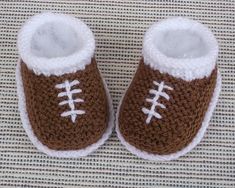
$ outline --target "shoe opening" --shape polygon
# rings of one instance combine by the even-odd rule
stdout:
[[[195,32],[186,30],[167,30],[159,32],[158,36],[155,36],[155,38],[154,42],[156,46],[157,49],[166,56],[168,57],[177,58],[196,58],[204,56],[208,53],[209,48],[204,40],[200,35]]]
[[[33,70],[35,74],[43,74],[46,76],[55,75],[59,76],[66,73],[77,72],[75,71],[84,69],[87,64],[91,63],[91,59],[94,55],[95,49],[95,41],[94,36],[92,32],[86,24],[80,20],[68,15],[49,13],[43,13],[34,16],[27,21],[23,26],[19,33],[18,38],[18,48],[20,57],[29,69]]]
[[[212,71],[215,67],[218,54],[218,45],[216,40],[213,34],[207,27],[196,21],[185,18],[178,17],[176,18],[172,18],[161,21],[154,24],[147,30],[144,37],[143,46],[143,54],[144,62],[149,65],[154,69],[160,70],[160,72],[169,74],[175,77],[190,81],[194,79],[201,78],[209,76]]]
[[[50,22],[42,25],[36,30],[32,37],[31,42],[31,53],[38,57],[51,58],[67,56],[79,51],[83,47],[84,43],[83,39],[79,35],[71,26],[66,24],[67,23],[59,22]]]

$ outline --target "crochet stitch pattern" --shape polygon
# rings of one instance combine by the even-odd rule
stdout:
[[[78,115],[86,114],[84,110],[75,110],[75,106],[74,103],[77,102],[84,102],[84,100],[79,98],[75,99],[73,99],[72,95],[77,93],[81,93],[83,91],[80,89],[75,89],[71,90],[72,87],[79,84],[80,82],[77,80],[73,80],[75,81],[69,82],[67,79],[64,83],[58,84],[55,87],[58,89],[64,89],[64,87],[66,91],[64,92],[60,92],[58,95],[58,97],[62,97],[67,96],[68,98],[68,100],[65,100],[59,103],[60,107],[62,105],[69,104],[69,106],[71,110],[69,111],[64,112],[60,115],[63,117],[71,116],[71,119],[74,124],[77,116]]]
[[[162,117],[159,113],[155,111],[155,108],[158,106],[164,109],[166,108],[165,105],[157,101],[161,97],[163,97],[168,100],[170,99],[169,95],[165,92],[164,93],[163,89],[172,90],[174,89],[164,84],[164,81],[163,81],[160,83],[153,81],[153,84],[156,86],[158,86],[158,90],[152,89],[150,89],[149,93],[155,95],[153,99],[149,98],[146,99],[146,101],[152,103],[151,109],[150,110],[144,107],[145,108],[142,108],[143,113],[148,115],[147,119],[146,120],[146,124],[149,124],[153,116],[154,117],[158,119],[161,119]]]

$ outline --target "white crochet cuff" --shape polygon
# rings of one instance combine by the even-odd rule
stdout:
[[[214,36],[210,30],[206,27],[199,23],[195,21],[184,18],[179,17],[177,18],[173,18],[161,21],[154,24],[148,29],[144,37],[143,46],[143,52],[144,62],[152,67],[153,69],[158,70],[162,73],[167,73],[175,77],[180,78],[184,80],[189,81],[196,79],[200,79],[206,76],[207,78],[215,67],[218,54],[218,45],[216,40]]]
[[[66,73],[71,73],[85,68],[85,66],[91,62],[91,58],[94,56],[95,46],[95,41],[94,36],[92,32],[85,23],[80,20],[68,15],[48,13],[44,13],[32,17],[31,19],[27,21],[20,31],[18,37],[18,48],[20,56],[24,63],[26,63],[27,67],[35,72],[35,74],[42,74],[46,76],[55,75],[59,76]]]

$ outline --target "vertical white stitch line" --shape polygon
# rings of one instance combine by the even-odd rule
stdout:
[[[65,100],[59,103],[59,105],[63,105],[68,104],[70,108],[70,111],[64,112],[61,115],[62,117],[71,116],[71,119],[73,123],[75,122],[77,115],[80,115],[85,113],[85,111],[83,110],[75,110],[75,102],[84,102],[84,100],[79,98],[75,99],[73,99],[72,95],[77,93],[81,93],[83,91],[80,89],[75,89],[71,90],[71,86],[72,87],[79,84],[79,81],[77,80],[73,80],[75,81],[69,82],[67,79],[64,83],[58,84],[55,87],[59,89],[61,89],[65,88],[65,92],[60,92],[58,95],[58,97],[68,96],[68,100]]]
[[[65,89],[67,94],[68,100],[69,103],[68,103],[71,110],[72,111],[74,111],[75,107],[75,105],[74,105],[71,91],[71,87],[68,80],[66,80],[65,83]],[[72,121],[74,122],[76,118],[76,115],[75,117],[73,116],[77,114],[71,114]]]
[[[143,113],[148,115],[146,120],[146,124],[149,124],[152,118],[154,117],[158,119],[161,119],[162,117],[159,113],[155,111],[155,108],[158,106],[165,109],[166,108],[165,105],[161,104],[162,103],[157,102],[160,96],[164,97],[165,99],[169,100],[170,97],[169,96],[167,93],[163,92],[163,89],[172,90],[174,89],[170,87],[166,85],[165,85],[163,81],[159,84],[158,82],[154,81],[153,80],[153,84],[157,86],[158,86],[158,90],[154,89],[150,89],[149,93],[155,95],[153,99],[151,99],[147,98],[146,101],[152,103],[150,110],[144,107],[142,110]]]

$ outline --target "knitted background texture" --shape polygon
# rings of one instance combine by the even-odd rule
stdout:
[[[141,188],[158,187],[182,187],[199,188],[203,187],[220,188],[235,187],[235,179],[234,175],[235,167],[235,86],[235,36],[235,0],[165,0],[154,1],[128,0],[23,0],[0,0],[0,108],[0,187],[27,187],[34,188],[43,187],[58,188],[85,187],[89,188],[100,187],[121,187],[130,188],[137,187]],[[143,35],[147,28],[156,21],[173,16],[186,16],[191,19],[197,20],[210,28],[217,38],[220,48],[218,60],[218,67],[222,76],[222,89],[218,103],[203,140],[191,151],[177,160],[166,162],[156,162],[141,159],[130,153],[120,142],[114,132],[107,142],[92,154],[84,158],[76,159],[61,159],[50,157],[38,151],[32,144],[23,128],[18,109],[16,89],[15,70],[18,59],[18,53],[16,45],[17,33],[25,21],[35,14],[43,11],[50,11],[72,15],[83,20],[95,34],[96,44],[96,59],[98,65],[111,93],[115,109],[132,79],[141,58]]]

